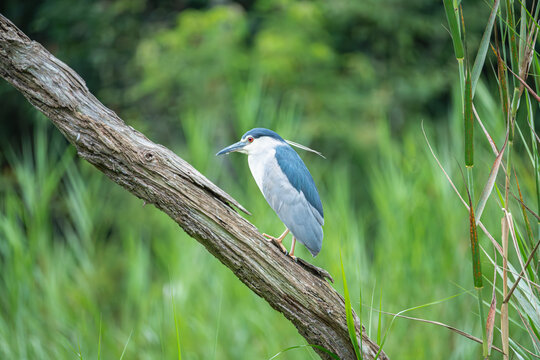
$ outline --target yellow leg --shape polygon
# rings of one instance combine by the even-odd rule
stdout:
[[[277,243],[284,252],[287,253],[287,251],[285,247],[283,246],[282,242],[283,240],[289,232],[289,229],[285,228],[287,229],[277,238],[274,237],[264,233],[262,235],[271,241]]]
[[[295,246],[296,242],[296,239],[293,235],[292,241],[291,250],[289,254],[291,257],[292,258],[296,260],[296,257],[294,255]]]

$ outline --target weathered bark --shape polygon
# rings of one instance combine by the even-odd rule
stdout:
[[[344,300],[329,284],[283,254],[263,238],[254,226],[233,210],[232,205],[244,210],[233,198],[208,180],[190,165],[165,147],[154,143],[126,124],[112,111],[99,102],[89,91],[84,82],[73,70],[52,55],[38,43],[31,40],[7,19],[0,14],[0,75],[20,91],[30,103],[46,115],[77,150],[79,155],[136,196],[164,211],[188,233],[202,244],[256,294],[260,296],[295,325],[299,332],[309,343],[321,346],[336,354],[342,359],[356,359],[347,330]],[[364,359],[373,359],[379,348],[361,331],[358,319],[355,314],[356,330],[362,340]],[[322,358],[330,358],[327,354],[316,349]],[[381,352],[379,359],[387,359],[386,355]]]

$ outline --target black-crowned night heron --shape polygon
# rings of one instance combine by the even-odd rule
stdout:
[[[218,152],[217,155],[226,154],[232,152],[239,152],[247,154],[249,167],[254,178],[264,197],[286,227],[285,231],[277,238],[264,234],[267,238],[278,243],[282,249],[287,255],[287,251],[282,242],[290,230],[293,236],[290,254],[293,259],[296,240],[305,245],[313,256],[317,255],[322,248],[324,218],[322,204],[316,187],[312,177],[304,163],[296,152],[289,144],[306,150],[313,151],[307,147],[285,140],[275,132],[264,128],[254,128],[243,135],[240,141],[225,148]]]

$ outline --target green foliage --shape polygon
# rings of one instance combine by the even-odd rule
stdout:
[[[19,176],[3,176],[7,183],[0,194],[5,201],[0,209],[1,293],[9,294],[0,307],[0,357],[74,358],[73,348],[85,358],[96,358],[99,348],[101,358],[120,358],[125,347],[125,358],[177,357],[177,328],[183,358],[268,358],[284,349],[305,343],[292,325],[255,296],[216,260],[165,216],[126,193],[85,163],[71,160],[74,155],[69,149],[63,156],[50,157],[43,154],[62,153],[58,135],[51,129],[46,133],[37,130],[35,145],[28,143],[25,157],[12,157],[12,167]],[[437,170],[416,132],[407,133],[401,145],[392,140],[387,127],[376,130],[384,147],[373,149],[378,156],[369,162],[369,171],[361,178],[353,178],[349,163],[338,158],[328,161],[306,153],[302,153],[320,188],[326,215],[324,251],[313,261],[334,274],[340,273],[339,246],[343,249],[345,270],[350,278],[350,294],[358,294],[359,286],[371,286],[375,280],[385,298],[385,309],[392,312],[456,293],[456,287],[449,280],[467,288],[470,284],[468,266],[462,266],[467,251],[466,242],[457,245],[454,239],[467,236],[458,203]],[[244,158],[231,156],[223,160],[190,152],[198,146],[197,134],[207,138],[217,138],[218,128],[202,129],[186,125],[187,138],[194,142],[180,152],[196,164],[202,158],[209,173],[219,173],[218,183],[248,206],[254,215],[250,218],[260,230],[276,231],[283,226],[265,202],[248,173]],[[406,358],[430,357],[442,351],[468,356],[475,351],[475,345],[447,331],[397,320],[385,344],[385,351],[391,355],[397,353]],[[471,300],[461,297],[434,309],[426,309],[419,315],[450,323],[466,329],[470,326]],[[353,195],[359,186],[366,186],[373,199],[357,204]],[[278,110],[276,128],[286,129],[292,111]],[[282,358],[306,358],[307,347],[282,354]],[[53,199],[32,194],[51,187],[48,183],[55,184],[52,189]],[[441,130],[442,139],[453,140],[452,132]],[[312,258],[301,246],[297,254],[304,258]],[[224,175],[229,166],[233,167],[237,176]],[[60,180],[53,169],[64,169]],[[383,317],[382,325],[385,332],[389,320]],[[254,95],[246,96],[245,101],[251,104]],[[46,145],[47,138],[52,138],[55,145]],[[412,341],[405,343],[399,340],[406,336]],[[171,301],[173,293],[177,318]],[[433,221],[424,221],[426,212]],[[461,124],[459,115],[454,121]]]
[[[24,1],[33,11],[28,11],[20,1],[8,0],[0,10],[81,74],[100,99],[160,142],[173,146],[184,133],[180,121],[194,111],[200,115],[199,121],[219,121],[223,131],[236,124],[235,106],[249,81],[260,82],[266,101],[291,103],[298,107],[309,121],[302,126],[302,131],[331,153],[346,153],[350,161],[363,162],[357,154],[367,152],[378,138],[374,131],[380,122],[390,121],[396,132],[419,119],[438,120],[446,115],[452,72],[439,70],[451,63],[448,35],[441,23],[444,13],[443,6],[424,0],[352,1],[346,0],[318,1],[267,0],[230,2],[223,6],[212,6],[210,1],[184,1],[180,10],[170,1],[76,1],[58,0],[34,3]],[[483,29],[482,14],[489,13],[483,4],[470,4],[469,38],[475,40]],[[30,124],[20,109],[23,99],[18,98],[0,109],[0,116],[18,117],[21,124]],[[9,131],[19,133],[23,130],[17,125]],[[256,113],[256,122],[266,121]],[[0,92],[8,85],[0,84]]]
[[[343,262],[341,258],[341,252],[340,255],[341,275],[342,274],[344,298],[345,302],[346,318],[347,324],[350,340],[353,346],[356,357],[359,360],[363,358],[363,355],[358,345],[357,333],[356,332],[354,317],[353,317],[351,301],[347,284],[345,272],[343,265]],[[363,327],[360,317],[360,327]],[[361,314],[361,308],[360,310],[360,316]]]
[[[198,110],[207,112],[214,117],[225,114],[230,107],[230,85],[239,81],[241,73],[246,70],[246,60],[242,42],[246,34],[246,20],[240,8],[234,7],[216,7],[204,12],[193,10],[182,12],[174,28],[161,31],[144,40],[137,49],[136,60],[137,67],[141,69],[141,82],[136,84],[132,91],[132,96],[136,99],[144,99],[149,108],[154,108],[157,114],[166,108],[166,113],[157,116],[169,115],[173,121],[190,111]],[[146,112],[142,114],[154,114]]]
[[[263,0],[214,6],[204,0],[175,3],[164,1],[6,1],[1,11],[81,74],[100,99],[133,126],[168,146],[244,204],[254,214],[250,219],[261,231],[279,233],[283,226],[260,194],[241,155],[217,159],[212,154],[254,126],[270,127],[286,137],[321,150],[329,160],[300,152],[318,184],[325,210],[325,238],[322,253],[312,261],[335,275],[340,273],[339,251],[341,247],[350,294],[360,294],[359,288],[376,288],[385,299],[383,310],[394,313],[414,307],[414,316],[437,320],[480,335],[474,293],[428,307],[416,307],[471,288],[467,214],[432,159],[419,129],[422,118],[443,164],[454,180],[460,176],[455,159],[463,159],[463,108],[451,40],[444,26],[444,4],[425,0],[399,1],[321,1]],[[293,326],[254,295],[212,256],[164,215],[114,185],[93,168],[77,159],[53,128],[46,127],[17,92],[0,81],[2,123],[0,141],[0,358],[74,359],[177,358],[194,359],[268,359],[283,351],[279,358],[298,359],[316,356]],[[480,346],[443,328],[370,313],[372,337],[385,341],[384,350],[393,358],[471,358],[480,354]],[[529,140],[514,146],[512,164],[525,174],[520,184],[525,202],[537,193],[538,159],[534,137],[525,130],[534,125],[534,107],[530,104],[524,113],[517,112],[517,129]],[[473,103],[489,134],[504,134],[505,126],[491,83],[480,76]],[[468,51],[475,50],[489,15],[488,5],[464,3]],[[481,131],[474,131],[476,180],[486,179],[495,158]],[[489,199],[481,219],[488,228],[500,229],[500,204]],[[511,324],[511,344],[529,341],[520,323]],[[527,307],[527,287],[519,286],[511,306]],[[519,235],[522,259],[535,240]],[[374,311],[351,296],[351,308]],[[493,266],[482,256],[484,274],[492,274]],[[487,249],[491,242],[479,233],[479,244]],[[299,257],[313,259],[303,247],[297,248]],[[531,316],[531,331],[538,331],[538,325]],[[526,167],[528,152],[535,169]]]

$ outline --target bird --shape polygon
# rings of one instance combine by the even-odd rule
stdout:
[[[219,151],[216,155],[221,155],[236,152],[247,154],[249,167],[255,181],[266,200],[286,227],[285,231],[279,237],[274,237],[265,233],[261,234],[270,241],[276,242],[285,254],[296,260],[295,251],[296,240],[305,246],[314,258],[322,249],[324,217],[322,203],[315,183],[308,169],[298,154],[290,145],[322,155],[319,152],[291,141],[285,140],[274,131],[264,128],[255,128],[246,132],[239,141]],[[282,242],[290,231],[292,235],[291,249],[289,253]]]

